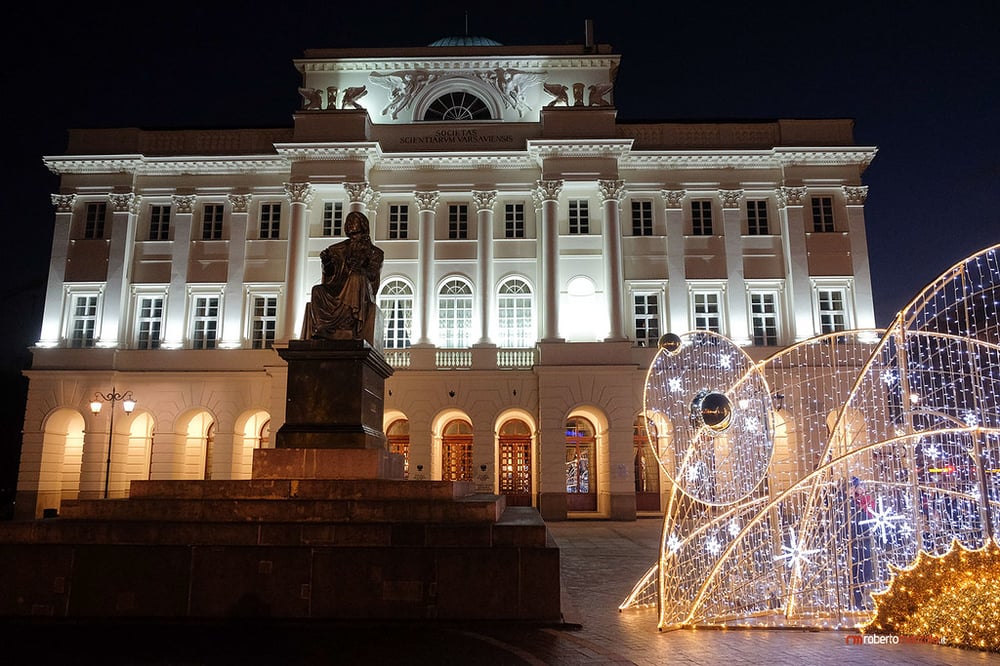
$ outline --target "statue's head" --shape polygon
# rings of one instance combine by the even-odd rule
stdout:
[[[346,216],[344,224],[344,231],[345,235],[352,239],[358,237],[366,237],[370,236],[370,228],[368,218],[362,213],[356,211],[352,211]]]

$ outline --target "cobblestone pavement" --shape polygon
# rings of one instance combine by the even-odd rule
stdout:
[[[641,665],[692,664],[793,664],[797,666],[833,663],[843,666],[882,664],[951,665],[1000,664],[1000,655],[934,645],[904,644],[891,646],[845,645],[846,632],[786,630],[689,630],[657,632],[655,610],[618,611],[619,605],[656,558],[661,519],[641,519],[635,522],[579,521],[552,523],[548,526],[561,551],[564,625],[548,626],[496,623],[482,624],[369,623],[180,625],[163,624],[155,627],[71,625],[57,627],[0,625],[7,654],[27,651],[30,656],[0,658],[0,664],[95,664],[141,666],[311,666],[315,664],[481,664],[488,665],[637,664]]]

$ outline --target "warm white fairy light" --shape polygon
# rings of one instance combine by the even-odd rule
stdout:
[[[920,550],[943,554],[954,541],[979,548],[988,536],[1000,532],[1000,417],[1000,250],[1000,245],[957,265],[922,292],[885,332],[843,331],[799,343],[755,364],[748,364],[740,347],[714,333],[686,333],[668,361],[659,352],[648,375],[644,399],[647,410],[661,415],[672,426],[670,443],[659,463],[672,481],[665,517],[663,551],[654,576],[646,575],[630,599],[657,599],[660,629],[703,624],[739,626],[786,625],[832,628],[856,626],[873,612],[869,593],[886,588],[893,567],[906,567]],[[691,414],[699,391],[726,397],[733,410],[725,429],[713,430]],[[980,506],[989,497],[990,511]]]

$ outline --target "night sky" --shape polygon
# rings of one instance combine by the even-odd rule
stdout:
[[[4,311],[14,327],[3,327],[5,396],[30,358],[23,349],[37,339],[54,216],[49,198],[59,181],[43,167],[42,156],[63,153],[68,128],[130,127],[159,128],[289,127],[300,100],[293,60],[312,48],[423,46],[443,36],[481,35],[509,45],[583,43],[585,20],[593,20],[595,41],[611,45],[623,57],[614,96],[620,120],[827,118],[854,118],[856,144],[879,149],[862,182],[869,186],[866,217],[878,326],[884,326],[926,284],[967,255],[1000,242],[1000,7],[987,0],[948,3],[878,2],[827,3],[821,11],[801,2],[707,3],[630,2],[378,3],[337,1],[259,4],[181,1],[161,4],[116,3],[30,4],[5,17],[3,89],[7,155],[3,192],[7,211],[2,259]],[[5,430],[19,431],[24,404],[4,409]]]

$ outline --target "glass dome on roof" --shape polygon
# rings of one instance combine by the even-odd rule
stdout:
[[[502,46],[501,43],[489,38],[476,36],[462,36],[444,37],[433,42],[428,46],[435,47],[472,46]]]

